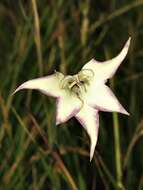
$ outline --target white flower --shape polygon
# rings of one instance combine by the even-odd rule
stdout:
[[[109,87],[105,84],[107,80],[113,76],[118,68],[125,57],[128,51],[130,43],[130,38],[129,38],[122,50],[116,57],[110,60],[102,62],[97,61],[93,59],[83,66],[83,67],[79,73],[75,75],[71,75],[65,76],[60,72],[56,72],[53,74],[48,76],[27,81],[21,85],[16,89],[14,93],[20,90],[25,89],[34,89],[39,90],[43,93],[49,96],[55,97],[57,100],[57,104],[56,123],[57,125],[65,122],[74,116],[77,119],[87,132],[90,138],[91,143],[90,152],[90,160],[92,160],[94,152],[95,147],[97,142],[99,123],[99,116],[98,112],[100,111],[115,112],[119,112],[124,114],[129,115],[127,111],[123,108]]]

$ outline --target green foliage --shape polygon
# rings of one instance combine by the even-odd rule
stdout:
[[[15,1],[5,0],[1,0],[0,3],[0,189],[13,190],[22,190],[26,189],[31,190],[63,190],[110,189],[143,190],[143,147],[142,137],[143,133],[142,84],[143,68],[142,64],[143,56],[143,0],[108,1],[104,0],[100,1],[88,0],[79,1],[53,0],[45,0],[41,1],[32,0],[28,1],[20,0]],[[95,154],[92,163],[89,162],[89,140],[85,132],[77,121],[73,119],[58,127],[55,126],[55,102],[53,98],[46,97],[38,92],[32,91],[21,92],[12,97],[11,94],[19,84],[29,79],[35,78],[39,76],[51,74],[55,69],[65,73],[75,73],[88,61],[94,57],[99,60],[104,60],[115,56],[121,49],[130,35],[132,40],[129,54],[111,83],[116,94],[131,114],[130,117],[108,113],[100,113],[100,130],[99,139]]]

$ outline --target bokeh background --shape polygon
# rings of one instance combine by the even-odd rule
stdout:
[[[114,0],[102,0],[98,1],[94,0],[25,0],[0,0],[0,189],[5,190],[105,190],[119,189],[124,190],[143,190],[143,142],[142,138],[143,132],[143,89],[142,85],[143,79],[143,0],[122,0],[118,1]],[[73,118],[68,122],[57,127],[55,125],[55,100],[45,96],[36,91],[24,91],[12,96],[10,95],[18,85],[27,80],[53,73],[55,69],[66,74],[74,74],[88,61],[94,57],[98,60],[102,61],[116,56],[122,48],[129,36],[132,37],[129,53],[113,79],[108,82],[111,87],[120,101],[130,113],[129,117],[120,114],[112,113],[100,113],[100,126],[99,139],[93,161],[89,163],[89,139],[86,133],[77,121]]]

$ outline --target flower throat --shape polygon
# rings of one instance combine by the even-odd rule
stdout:
[[[81,71],[76,75],[70,76],[72,75],[65,76],[61,81],[61,88],[64,89],[68,90],[71,93],[75,95],[81,100],[82,98],[82,93],[86,92],[87,90],[87,88],[90,83],[90,82],[94,75],[93,71],[89,69],[84,69]]]

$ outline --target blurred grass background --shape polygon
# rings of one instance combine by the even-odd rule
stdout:
[[[110,190],[114,189],[131,190],[143,190],[143,142],[142,138],[143,132],[143,88],[142,86],[143,78],[143,0],[124,0],[117,1],[113,0],[109,1],[103,0],[99,1],[91,0],[68,1],[62,0],[28,0],[19,0],[15,1],[7,0],[1,0],[0,3],[0,189],[9,190],[87,190]],[[112,89],[125,107],[131,113],[130,118],[120,114],[104,113],[100,113],[100,130],[98,143],[96,147],[96,151],[92,163],[89,162],[89,140],[86,133],[75,119],[72,119],[56,128],[55,123],[55,103],[54,99],[45,96],[36,91],[24,91],[11,97],[11,94],[17,86],[26,80],[53,73],[55,69],[67,74],[74,74],[88,61],[94,57],[98,60],[103,60],[111,58],[119,52],[130,35],[132,38],[130,50],[126,59],[111,82]],[[120,147],[116,143],[116,131],[120,140]]]

